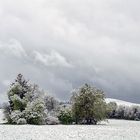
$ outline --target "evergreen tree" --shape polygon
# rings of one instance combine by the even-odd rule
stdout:
[[[11,84],[10,89],[8,92],[8,94],[9,104],[5,106],[5,117],[7,118],[8,122],[9,123],[13,123],[17,124],[21,123],[22,124],[26,123],[33,124],[44,124],[45,116],[46,114],[44,113],[45,107],[44,101],[42,97],[43,93],[44,92],[40,91],[38,86],[30,84],[29,81],[25,80],[23,76],[20,74],[19,74],[16,79],[14,83]]]

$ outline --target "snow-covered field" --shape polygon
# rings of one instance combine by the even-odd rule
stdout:
[[[0,127],[0,140],[140,140],[140,122],[135,121],[115,120],[109,120],[109,122],[103,122],[100,124],[95,126],[95,125],[47,125],[42,126],[28,125],[7,125],[1,124]],[[4,122],[2,121],[3,115],[3,114],[1,109],[0,112],[0,123]]]
[[[113,120],[109,120],[109,123],[105,123],[100,125],[95,125],[97,126],[91,125],[90,126],[84,125],[58,125],[53,126],[47,125],[43,126],[27,125],[17,126],[19,125],[1,125],[0,128],[0,140],[140,140],[140,122],[133,121]]]

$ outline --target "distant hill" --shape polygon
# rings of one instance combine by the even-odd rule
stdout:
[[[109,98],[107,98],[105,99],[106,103],[112,102],[116,102],[118,106],[119,105],[130,106],[140,106],[140,104],[133,103],[121,100],[117,99]],[[68,102],[63,102],[65,103],[61,103],[61,107],[65,108],[68,107],[68,108],[72,105]]]
[[[107,98],[105,99],[107,103],[112,102],[116,102],[118,106],[119,105],[130,106],[140,106],[140,104],[133,103],[121,100],[109,98]]]

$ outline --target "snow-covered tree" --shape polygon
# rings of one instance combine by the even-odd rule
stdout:
[[[8,94],[9,104],[5,106],[5,107],[4,111],[6,119],[7,119],[8,123],[21,124],[29,123],[30,124],[44,124],[44,120],[46,116],[45,111],[45,105],[43,97],[42,98],[43,93],[39,88],[37,85],[33,85],[28,82],[30,81],[25,80],[23,76],[20,74],[19,74],[16,79],[14,83],[12,83],[8,92]]]
[[[39,124],[37,125],[41,124],[45,124],[46,115],[47,115],[45,112],[45,105],[43,99],[39,98],[34,99],[33,101],[29,102],[28,103],[24,111],[25,117],[28,124]]]
[[[123,119],[124,117],[125,110],[125,106],[123,105],[121,105],[117,108],[116,113],[116,117],[119,119]]]
[[[51,111],[56,111],[58,109],[59,105],[59,102],[53,97],[48,95],[44,97],[46,109],[50,112]]]
[[[115,102],[111,102],[107,104],[108,108],[108,117],[112,118],[115,117],[117,107],[117,103]]]
[[[50,124],[53,125],[58,124],[61,122],[57,119],[59,118],[57,117],[59,113],[60,108],[60,104],[58,100],[57,100],[53,97],[47,94],[47,95],[44,96],[45,106],[46,110],[45,111],[47,112],[47,116],[45,120],[46,122],[46,124]]]
[[[73,94],[71,101],[72,101],[72,110],[74,117],[76,123],[93,124],[95,124],[99,121],[106,119],[107,115],[107,106],[105,101],[104,100],[104,95],[103,91],[95,88],[96,87],[91,87],[90,85],[86,84],[84,85],[78,89],[77,89],[72,92]]]
[[[114,102],[112,105],[112,103],[108,103],[109,108],[113,108],[115,109],[111,109],[109,113],[109,118],[122,119],[131,120],[135,120],[140,121],[140,106],[130,106],[122,105],[116,106],[117,104],[115,106]]]
[[[20,110],[22,113],[23,109],[24,111],[27,103],[27,102],[25,97],[27,93],[28,93],[30,89],[30,85],[29,85],[28,81],[25,80],[21,74],[20,73],[17,77],[17,78],[14,83],[12,83],[9,91],[8,92],[8,96],[10,107],[10,109],[11,111],[16,110]]]

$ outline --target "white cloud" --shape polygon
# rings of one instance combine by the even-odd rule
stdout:
[[[47,66],[55,66],[66,67],[71,68],[72,66],[66,59],[66,58],[59,53],[55,51],[51,51],[51,53],[49,54],[43,54],[37,51],[35,51],[33,52],[35,59],[35,61],[41,62],[43,64]]]
[[[14,39],[11,39],[8,43],[2,42],[0,42],[0,53],[5,55],[10,56],[12,55],[19,58],[24,57],[28,56],[27,55],[20,42]]]

